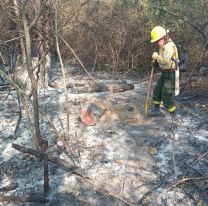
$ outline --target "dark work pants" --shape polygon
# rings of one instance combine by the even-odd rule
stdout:
[[[175,111],[176,108],[174,104],[173,98],[175,90],[175,71],[163,71],[161,74],[160,78],[158,80],[154,89],[153,96],[153,102],[155,105],[159,105],[162,100],[165,107],[166,107],[169,112],[171,112]]]

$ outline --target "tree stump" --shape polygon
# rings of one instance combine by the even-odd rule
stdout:
[[[90,126],[92,126],[96,124],[100,119],[104,113],[104,109],[100,108],[100,107],[93,103],[90,103],[90,104],[83,106],[80,110],[80,121],[84,124]]]

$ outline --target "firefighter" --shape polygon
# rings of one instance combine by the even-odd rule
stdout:
[[[176,107],[174,103],[173,98],[174,95],[178,95],[179,91],[179,71],[177,66],[178,58],[178,53],[177,48],[173,41],[172,40],[168,35],[169,31],[164,28],[160,26],[157,26],[152,29],[151,34],[151,43],[156,43],[159,48],[159,53],[155,51],[152,55],[152,58],[154,62],[158,65],[160,70],[161,70],[161,74],[157,82],[153,92],[153,103],[154,105],[150,114],[151,115],[159,115],[161,114],[160,107],[161,102],[163,102],[163,104],[172,117],[174,116],[176,109]]]

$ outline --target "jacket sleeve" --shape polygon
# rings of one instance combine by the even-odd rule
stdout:
[[[169,65],[174,52],[174,50],[172,44],[166,44],[164,48],[164,52],[159,52],[159,56],[157,58],[157,62],[161,65],[165,65],[163,66]]]

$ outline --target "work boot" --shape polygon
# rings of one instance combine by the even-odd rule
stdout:
[[[161,111],[160,110],[160,106],[159,105],[155,105],[149,114],[149,116],[158,116],[162,115]]]
[[[176,122],[177,121],[176,112],[177,111],[172,111],[174,112],[170,112],[170,114],[172,122]]]

